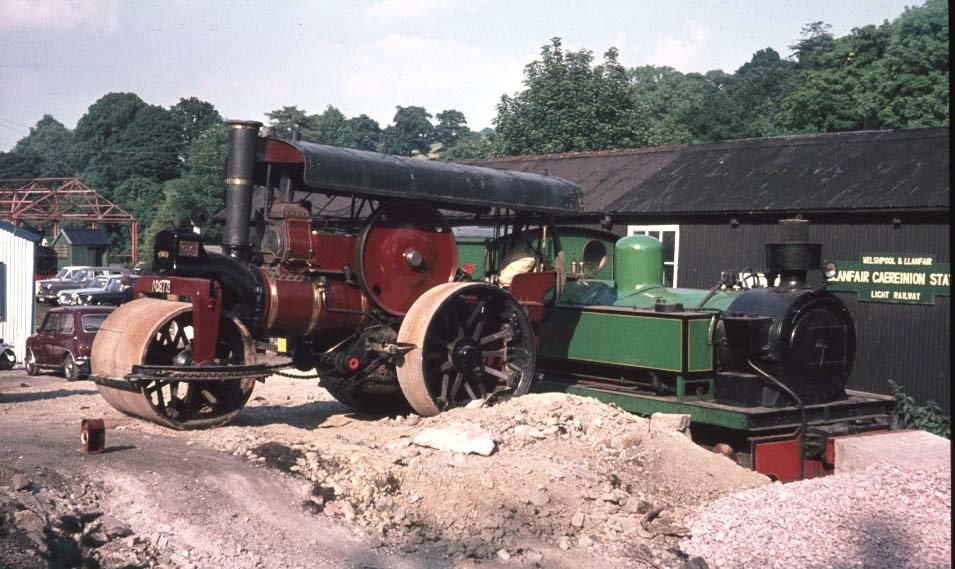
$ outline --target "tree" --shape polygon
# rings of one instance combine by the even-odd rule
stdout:
[[[30,128],[30,133],[19,141],[14,148],[13,152],[34,156],[38,163],[36,168],[37,176],[48,177],[65,177],[75,175],[77,169],[68,162],[72,141],[72,132],[50,115],[46,114],[37,122],[35,126]]]
[[[808,37],[798,44],[798,85],[781,103],[781,121],[790,130],[796,132],[820,132],[947,125],[949,120],[949,93],[948,4],[941,0],[930,0],[920,7],[908,8],[898,19],[879,25],[853,29],[849,35],[834,39],[818,32],[818,27],[808,26]]]
[[[415,151],[421,154],[428,154],[433,140],[433,126],[430,121],[433,116],[422,107],[414,106],[407,107],[397,106],[397,111],[393,120],[394,124],[387,127],[383,133],[385,152],[407,156],[412,156]]]
[[[144,229],[150,225],[164,197],[161,184],[151,179],[138,176],[127,179],[113,191],[113,200],[119,204],[135,217],[140,227]],[[143,239],[145,235],[140,233],[140,246],[144,245]]]
[[[40,177],[42,173],[41,167],[43,163],[43,158],[35,153],[28,151],[24,152],[12,151],[10,152],[0,152],[0,179],[21,178],[29,178]]]
[[[471,132],[467,125],[467,121],[463,113],[454,109],[448,109],[437,114],[435,118],[438,120],[438,124],[434,127],[434,141],[442,144],[442,151],[444,152],[452,148],[461,140],[471,134]]]
[[[373,151],[379,149],[382,143],[382,131],[377,121],[374,120],[362,113],[361,115],[347,119],[339,133],[338,144],[342,147]]]
[[[880,105],[878,116],[882,124],[889,128],[901,128],[949,125],[949,35],[948,2],[941,0],[930,0],[920,7],[906,9],[900,17],[891,24],[892,31],[885,49],[883,58],[874,64],[877,70],[874,74],[881,80],[870,82],[867,87],[874,90],[884,104]]]
[[[179,148],[183,159],[186,150],[198,137],[202,133],[212,126],[223,123],[221,116],[212,104],[194,97],[180,99],[179,103],[171,107],[170,111],[180,133]]]
[[[648,109],[637,100],[628,82],[626,70],[619,64],[617,50],[612,48],[605,52],[603,64],[594,66],[592,53],[587,50],[564,52],[560,38],[553,38],[551,44],[542,47],[540,58],[525,66],[525,90],[512,97],[503,95],[494,120],[500,138],[501,148],[505,154],[533,154],[644,146],[649,142],[650,122]]]
[[[269,120],[269,125],[272,135],[279,138],[292,139],[297,139],[304,129],[308,127],[309,123],[308,117],[306,112],[297,108],[296,106],[286,106],[268,113],[265,113]]]
[[[306,123],[303,127],[302,140],[323,144],[334,145],[340,145],[340,141],[345,123],[345,116],[336,108],[329,104],[323,113],[307,117]]]
[[[489,128],[486,128],[479,132],[470,132],[457,141],[456,144],[441,154],[441,160],[452,161],[474,159],[485,159],[493,156],[497,154],[497,137],[495,131]]]
[[[109,196],[114,188],[128,178],[138,176],[163,181],[178,176],[179,150],[179,131],[176,123],[170,112],[160,107],[146,104],[137,95],[130,93],[109,93],[90,106],[86,114],[79,120],[73,135],[71,159],[81,172],[80,176],[87,184]]]

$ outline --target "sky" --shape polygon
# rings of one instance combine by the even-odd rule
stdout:
[[[474,130],[490,126],[501,94],[513,94],[522,88],[523,69],[555,35],[567,49],[591,49],[598,60],[610,45],[618,48],[624,66],[667,65],[684,72],[720,69],[732,73],[759,49],[773,47],[785,58],[806,22],[829,22],[836,37],[847,34],[853,28],[895,19],[912,0],[695,0],[551,0],[379,0],[353,1],[311,0],[0,0],[0,151],[10,150],[44,114],[50,114],[71,129],[91,104],[108,92],[135,92],[147,102],[168,107],[192,95],[212,103],[225,118],[267,121],[263,113],[289,105],[317,114],[332,104],[349,117],[365,113],[385,126],[391,122],[397,106],[421,105],[433,114],[453,108],[463,112]]]

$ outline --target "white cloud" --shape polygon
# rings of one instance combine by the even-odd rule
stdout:
[[[684,24],[679,38],[669,33],[658,36],[654,44],[654,48],[648,58],[650,64],[668,66],[685,71],[696,67],[699,63],[699,57],[704,51],[710,38],[709,30],[701,24],[692,20],[686,20]]]
[[[0,29],[37,29],[72,30],[79,26],[89,27],[100,30],[118,30],[119,0],[1,0],[0,5]]]
[[[619,61],[625,65],[630,65],[636,60],[639,53],[639,48],[636,46],[631,44],[626,33],[619,30],[610,44],[617,49],[619,53]]]

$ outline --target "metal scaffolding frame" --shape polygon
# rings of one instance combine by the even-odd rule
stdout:
[[[134,266],[138,260],[138,223],[134,216],[86,185],[76,178],[25,178],[21,179],[0,179],[0,219],[13,223],[42,224],[53,223],[54,238],[59,235],[61,222],[81,222],[95,228],[102,224],[107,225],[118,224],[131,226],[131,261]]]

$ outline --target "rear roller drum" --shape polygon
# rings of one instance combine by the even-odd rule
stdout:
[[[403,392],[414,410],[423,416],[433,416],[450,407],[465,404],[474,399],[482,399],[492,394],[524,395],[531,387],[535,366],[535,352],[532,326],[521,306],[511,295],[496,287],[482,283],[451,283],[435,287],[421,296],[406,315],[398,335],[398,342],[414,345],[397,368],[397,374]]]
[[[94,341],[92,352],[92,375],[120,379],[131,373],[133,365],[178,366],[191,366],[191,341],[193,333],[191,304],[152,299],[141,299],[123,305],[112,313],[103,324]],[[255,380],[249,378],[197,381],[179,381],[158,379],[133,383],[134,391],[97,383],[97,388],[107,401],[119,411],[177,429],[207,428],[224,424],[233,418],[250,398]],[[254,350],[242,324],[224,316],[220,322],[215,366],[254,364]],[[203,367],[196,367],[196,372],[201,373]]]

